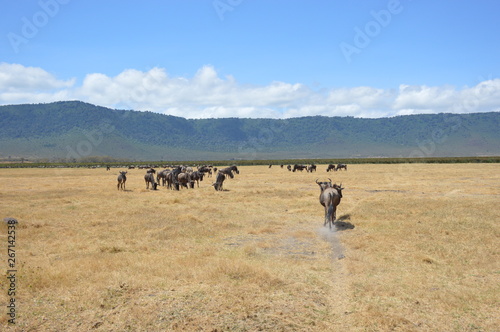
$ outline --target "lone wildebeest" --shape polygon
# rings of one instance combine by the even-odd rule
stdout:
[[[120,171],[120,173],[117,179],[118,181],[117,188],[119,191],[120,187],[122,190],[125,190],[126,175],[127,171]]]
[[[324,225],[325,227],[328,223],[331,230],[334,225],[336,218],[336,209],[340,202],[342,197],[342,185],[332,184],[330,178],[328,182],[318,182],[316,179],[316,183],[319,185],[321,192],[319,198],[320,203],[325,209],[325,220]]]
[[[216,182],[211,185],[214,186],[214,187],[216,191],[222,191],[223,189],[223,183],[225,179],[226,178],[224,174],[219,171],[217,174],[216,181]]]
[[[337,171],[341,169],[345,169],[347,172],[347,165],[345,164],[341,164],[339,163],[336,168],[335,170]]]
[[[315,164],[311,164],[307,169],[307,172],[311,172],[312,173],[314,171],[316,171],[317,167]]]

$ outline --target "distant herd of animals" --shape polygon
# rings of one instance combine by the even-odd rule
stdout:
[[[205,176],[212,177],[212,173],[216,173],[216,180],[212,185],[216,191],[223,191],[223,184],[227,176],[234,179],[234,173],[239,174],[239,171],[236,165],[234,165],[220,169],[211,165],[205,165],[198,167],[196,171],[191,166],[180,166],[172,166],[172,169],[165,168],[164,170],[158,171],[152,166],[138,168],[146,168],[146,172],[144,178],[146,189],[157,190],[158,185],[165,186],[169,189],[175,190],[179,190],[182,188],[195,188],[195,183],[198,188],[199,186],[199,182],[203,180]],[[127,178],[127,171],[120,171],[117,180],[117,189],[125,190],[125,185]],[[134,169],[136,166],[129,166],[129,169]],[[106,170],[110,170],[109,165]]]
[[[317,166],[315,164],[307,165],[300,164],[296,164],[292,167],[291,165],[287,165],[287,167],[288,171],[292,171],[293,172],[306,170],[307,172],[311,172],[311,173],[317,170]],[[339,163],[340,164],[335,165],[333,164],[329,164],[326,170],[328,172],[333,171],[337,171],[343,169],[347,171],[347,166],[348,165]],[[283,164],[279,166],[282,168],[285,166]],[[270,164],[269,167],[270,168],[274,165]]]
[[[182,188],[195,188],[195,183],[199,188],[199,181],[203,181],[204,176],[211,177],[215,173],[217,178],[212,185],[216,191],[223,191],[223,184],[227,176],[234,179],[234,173],[238,174],[240,173],[236,165],[220,169],[211,165],[198,166],[196,171],[191,166],[180,166],[174,166],[170,169],[166,168],[161,171],[156,171],[154,167],[148,166],[139,168],[146,168],[146,172],[144,178],[146,189],[156,190],[159,184],[173,190],[179,190]],[[319,202],[325,208],[325,217],[324,226],[328,225],[331,230],[336,220],[336,210],[342,198],[342,184],[338,185],[331,180],[320,182],[316,178],[316,183],[320,188]],[[287,164],[287,169],[293,172],[306,170],[308,172],[312,172],[316,171],[316,165],[302,165],[296,164],[293,167]],[[117,189],[125,190],[125,185],[127,178],[127,171],[119,171]],[[347,170],[347,164],[329,164],[326,170],[328,172],[332,171]],[[129,166],[129,170],[135,168],[135,166]],[[284,164],[279,166],[284,169]],[[269,169],[273,166],[269,164]],[[107,170],[111,170],[108,165]]]

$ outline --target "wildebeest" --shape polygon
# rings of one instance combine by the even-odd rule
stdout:
[[[148,170],[147,174],[144,175],[144,179],[146,184],[146,189],[149,189],[149,184],[151,184],[151,188],[152,190],[156,190],[157,188],[157,184],[154,177],[153,172],[149,172]]]
[[[305,165],[301,165],[295,164],[293,167],[292,171],[295,172],[296,170],[303,171],[305,168],[307,171],[307,166]]]
[[[167,179],[167,183],[170,189],[171,188],[177,190],[181,189],[179,187],[178,175],[181,173],[181,166],[177,166],[168,174]],[[171,181],[171,183],[168,182]]]
[[[222,191],[223,189],[223,183],[225,179],[226,178],[224,174],[219,171],[217,174],[216,181],[216,182],[211,185],[214,186],[214,187],[216,191]]]
[[[287,165],[288,172],[289,171],[293,170],[292,169],[291,165]]]
[[[345,169],[347,172],[347,166],[348,165],[344,164],[339,163],[336,167],[335,171],[336,170],[337,171],[341,169]]]
[[[121,187],[122,190],[125,190],[126,175],[127,171],[120,171],[120,175],[119,173],[117,180],[118,182],[117,187],[118,191]]]
[[[331,180],[328,182],[318,182],[316,179],[316,183],[319,185],[321,192],[319,198],[320,203],[325,209],[325,219],[324,225],[325,227],[328,223],[331,230],[334,225],[336,218],[336,209],[340,202],[342,197],[342,185],[332,184]]]
[[[167,181],[167,174],[171,171],[167,169],[164,169],[164,170],[157,172],[157,181],[160,185],[160,179],[161,181],[161,185],[164,187]]]
[[[328,172],[332,171],[330,170],[336,171],[336,166],[333,164],[329,164],[326,170]]]
[[[234,175],[232,171],[233,171],[232,167],[225,167],[227,168],[220,169],[218,174],[221,173],[225,175],[228,175],[231,179],[234,178]],[[236,170],[237,172],[237,169]]]
[[[185,173],[179,173],[177,177],[178,182],[182,187],[189,188],[190,185],[192,180],[191,179],[191,173],[183,172]]]
[[[191,173],[191,183],[193,189],[194,185],[195,180],[197,184],[197,187],[199,187],[199,181],[203,181],[204,173],[199,171],[193,171],[195,172]]]
[[[307,169],[307,172],[311,172],[311,174],[314,170],[315,172],[317,167],[315,164],[311,164]]]
[[[229,174],[227,171],[230,170],[230,171],[235,173],[238,174],[240,173],[236,165],[231,165],[233,166],[230,166],[220,170],[221,171],[227,172],[228,173],[224,173],[225,175]],[[233,176],[230,177],[233,178]]]
[[[208,173],[208,177],[211,177],[212,173],[212,169],[210,168],[213,166],[210,166],[204,165],[200,167],[199,166],[198,171],[204,173]]]

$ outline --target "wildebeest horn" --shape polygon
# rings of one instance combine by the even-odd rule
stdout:
[[[318,181],[318,180],[317,178],[315,182],[318,184],[319,184]]]
[[[331,184],[332,180],[329,178],[328,178]]]

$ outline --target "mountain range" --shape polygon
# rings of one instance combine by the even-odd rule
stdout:
[[[500,112],[461,114],[423,114],[371,119],[365,118],[312,116],[284,119],[216,118],[208,119],[191,119],[149,112],[110,109],[78,101],[62,101],[53,103],[12,105],[0,106],[0,159],[23,158],[30,160],[42,159],[75,161],[100,156],[120,160],[232,160],[266,159],[403,157],[412,158],[425,157],[500,156]]]

